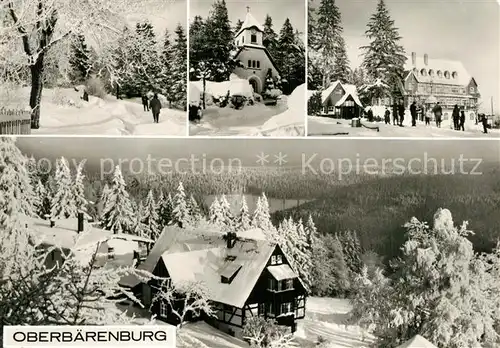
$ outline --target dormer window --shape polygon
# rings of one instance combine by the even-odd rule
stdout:
[[[271,258],[271,265],[279,265],[283,263],[283,260],[282,255],[273,255]]]
[[[437,76],[440,78],[442,78],[443,75],[442,71],[438,70],[437,72]]]
[[[413,72],[417,77],[418,75],[418,69],[417,68],[413,68]]]
[[[427,71],[425,69],[421,69],[420,73],[422,76],[426,76],[427,75]]]
[[[445,71],[444,75],[446,79],[450,79],[450,72],[449,71]]]
[[[458,73],[457,72],[453,72],[452,74],[452,78],[455,79],[458,77]]]
[[[433,69],[430,69],[428,73],[430,75],[428,76],[434,77],[435,73]]]
[[[257,35],[255,34],[251,34],[251,43],[256,44],[257,42]]]

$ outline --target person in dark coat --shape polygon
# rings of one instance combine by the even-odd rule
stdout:
[[[367,117],[369,122],[373,122],[374,118],[374,115],[372,109],[370,108],[367,113]]]
[[[154,123],[159,123],[159,117],[160,111],[162,107],[161,103],[158,98],[158,96],[156,93],[151,101],[149,106],[152,111],[154,120]]]
[[[462,108],[460,115],[459,125],[459,129],[462,129],[460,130],[465,131],[464,127],[465,123],[465,112]]]
[[[437,102],[433,109],[433,112],[435,116],[436,125],[439,129],[441,127],[442,115],[442,108],[439,102]]]
[[[460,111],[457,104],[456,106],[455,104],[452,114],[452,116],[454,127],[455,130],[459,130],[460,116]]]
[[[149,111],[149,100],[147,96],[145,95],[143,95],[142,98],[142,102],[144,110],[145,111]]]
[[[399,126],[403,126],[404,117],[405,113],[405,110],[404,103],[401,103],[398,108],[399,114]]]
[[[394,103],[392,112],[393,116],[393,125],[399,124],[398,123],[398,107],[396,103],[395,105]]]
[[[385,113],[384,116],[385,124],[390,124],[390,110],[386,107]]]
[[[416,126],[417,114],[417,108],[416,101],[415,101],[411,104],[410,109],[410,111],[412,119],[412,127],[414,127]]]
[[[488,129],[487,131],[488,125],[488,120],[485,114],[482,114],[481,116],[481,120],[483,127],[483,131],[486,135],[488,133]]]

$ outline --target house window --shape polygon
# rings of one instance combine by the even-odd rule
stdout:
[[[283,283],[283,289],[285,290],[289,290],[293,289],[293,279],[287,279],[283,281],[284,285]]]
[[[474,93],[475,92],[475,88],[474,87],[470,87],[470,93]]]
[[[284,314],[291,313],[292,311],[292,304],[291,302],[281,303],[281,310],[280,314]]]
[[[168,307],[166,303],[164,302],[160,302],[160,316],[166,318],[168,315]]]
[[[244,43],[244,35],[242,38],[242,43]]]
[[[253,34],[251,36],[251,43],[257,43],[257,35]]]
[[[114,250],[114,248],[110,247],[108,247],[108,260],[112,260],[115,259]]]
[[[275,290],[275,283],[273,278],[269,278],[268,281],[268,290]]]
[[[272,303],[268,303],[267,306],[267,314],[270,315],[274,314],[273,311],[273,307]]]
[[[277,264],[281,264],[283,263],[282,256],[283,255],[276,255],[276,262]]]
[[[276,255],[272,255],[271,260],[271,265],[276,265],[277,263],[277,257]]]
[[[252,62],[252,68],[255,68],[256,66],[256,62],[254,59]]]
[[[261,315],[265,314],[265,303],[260,303],[258,309],[258,314]]]
[[[250,69],[252,65],[252,61],[250,60],[248,60],[248,66]]]
[[[334,106],[328,106],[328,113],[333,113],[334,111]]]
[[[257,68],[260,68],[260,61],[257,61]]]
[[[281,291],[282,289],[282,284],[283,286],[282,282],[283,283],[282,281],[278,281],[277,284],[277,291]]]
[[[426,76],[427,75],[427,71],[425,69],[421,69],[421,72],[420,72],[422,76]]]

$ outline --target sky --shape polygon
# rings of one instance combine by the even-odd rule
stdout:
[[[187,28],[187,0],[148,0],[152,2],[150,6],[147,10],[147,13],[143,14],[139,14],[128,19],[132,22],[136,22],[145,17],[152,23],[157,34],[163,35],[166,28],[172,34],[179,23],[185,28]]]
[[[305,30],[305,17],[306,9],[304,0],[226,0],[230,22],[234,25],[238,19],[244,20],[247,12],[247,6],[250,7],[250,11],[255,18],[263,24],[267,13],[272,17],[274,29],[278,34],[286,18],[289,18],[294,29],[298,29],[302,34]],[[214,1],[212,0],[191,0],[190,3],[189,15],[191,20],[197,15],[201,16],[206,19]]]
[[[460,60],[468,71],[475,79],[478,84],[487,111],[490,111],[490,98],[493,97],[496,112],[500,111],[500,7],[497,0],[386,0],[391,16],[395,20],[395,24],[403,38],[402,43],[408,55],[415,51],[419,57],[425,53],[434,58]],[[358,66],[361,61],[359,47],[368,43],[364,35],[369,18],[374,13],[378,0],[337,0],[336,3],[340,8],[348,52],[352,67]],[[320,0],[314,0],[317,5]]]

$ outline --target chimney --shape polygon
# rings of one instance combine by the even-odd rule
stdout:
[[[424,54],[424,63],[427,67],[428,63],[428,54]]]
[[[78,227],[77,232],[80,233],[84,231],[84,214],[80,212],[80,213],[77,214],[78,222]]]
[[[237,237],[235,232],[228,232],[226,235],[227,248],[230,249],[234,247]]]
[[[412,66],[414,66],[415,68],[416,64],[416,52],[412,52],[411,56],[412,62]]]

